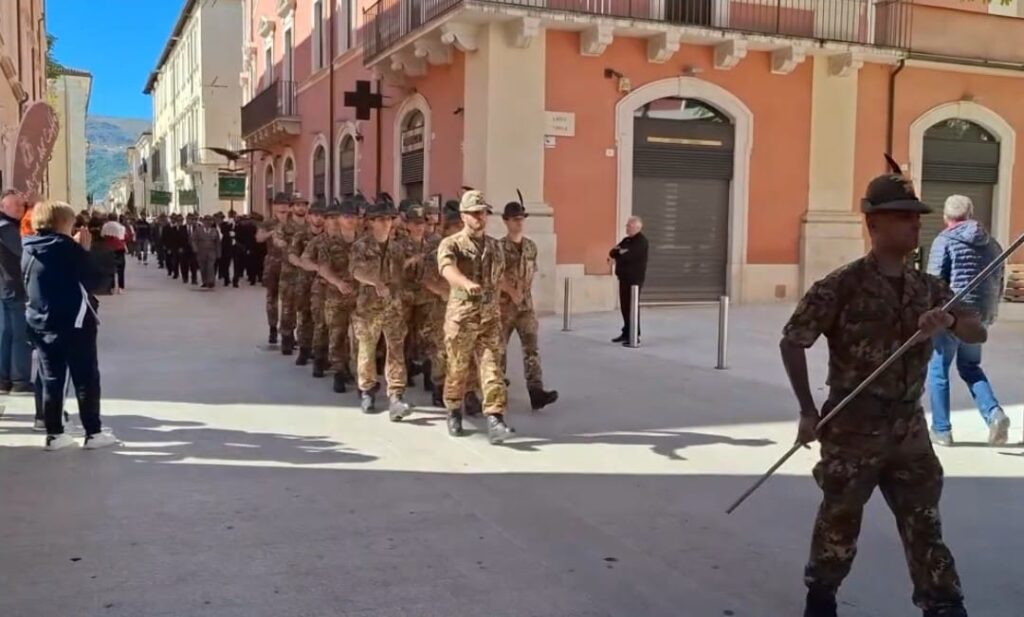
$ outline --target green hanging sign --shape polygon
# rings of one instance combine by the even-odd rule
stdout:
[[[172,193],[168,191],[151,190],[150,193],[150,204],[165,206],[170,205],[172,198]]]
[[[223,173],[219,175],[218,186],[219,199],[226,200],[244,199],[246,194],[246,177],[243,175],[235,175]]]

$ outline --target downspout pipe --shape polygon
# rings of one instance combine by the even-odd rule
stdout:
[[[887,119],[886,152],[889,156],[892,156],[894,138],[895,122],[895,108],[897,77],[904,70],[906,63],[906,59],[900,59],[896,68],[890,74],[889,79],[888,96]]]
[[[334,171],[339,162],[334,160],[337,156],[335,145],[335,37],[339,23],[336,23],[337,13],[337,3],[331,11],[330,30],[328,34],[329,44],[329,95],[329,133],[328,152],[326,158],[330,168],[326,170],[328,191],[325,200],[329,205],[335,196],[334,183]]]

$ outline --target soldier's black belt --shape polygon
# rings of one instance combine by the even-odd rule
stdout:
[[[449,292],[451,297],[460,300],[483,303],[490,303],[493,299],[493,292],[489,291],[484,291],[479,294],[471,295],[463,289],[453,289]]]

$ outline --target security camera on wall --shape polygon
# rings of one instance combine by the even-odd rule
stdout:
[[[631,92],[631,80],[627,77],[620,77],[618,81],[618,90],[620,93],[627,94]]]

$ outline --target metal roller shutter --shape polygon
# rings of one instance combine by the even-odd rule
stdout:
[[[351,195],[355,193],[355,185],[354,168],[350,167],[342,167],[340,171],[339,189],[342,196]]]
[[[731,150],[701,148],[692,146],[662,147],[642,145],[634,149],[634,175],[644,177],[669,177],[681,179],[712,179],[731,180],[733,172],[733,154]]]
[[[401,167],[402,165],[401,176],[401,184],[411,184],[423,182],[424,150],[420,149],[415,151],[402,154]]]

